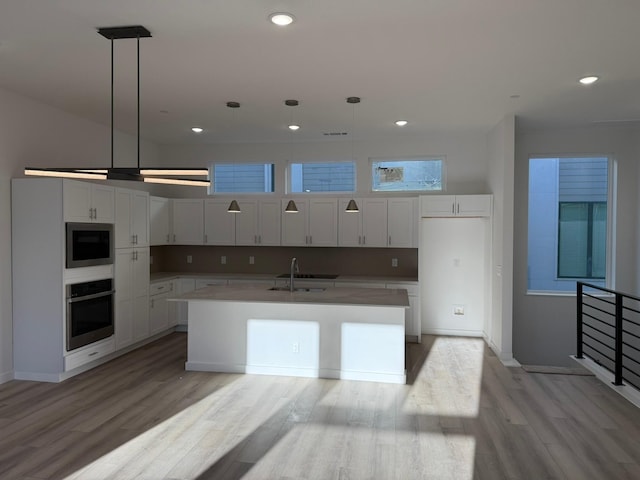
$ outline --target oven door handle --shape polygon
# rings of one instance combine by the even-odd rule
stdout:
[[[76,303],[76,302],[89,300],[103,297],[113,295],[115,292],[115,290],[109,290],[111,291],[107,291],[89,295],[77,297],[68,297],[67,299],[67,303]]]

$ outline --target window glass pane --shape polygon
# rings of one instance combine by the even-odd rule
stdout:
[[[562,203],[560,207],[559,232],[558,273],[558,277],[579,278],[587,278],[587,264],[588,254],[587,250],[588,236],[588,207],[586,203]]]
[[[442,180],[442,175],[443,159],[426,159],[424,160],[392,160],[372,161],[372,191],[440,191],[443,189]]]
[[[213,178],[210,189],[210,193],[268,193],[274,191],[274,164],[215,164],[213,167]]]
[[[324,162],[322,163],[295,163],[290,165],[290,178],[291,192],[298,193],[327,192],[351,192],[355,191],[355,162]]]
[[[575,292],[575,280],[582,280],[606,287],[608,219],[608,157],[578,157],[573,158],[533,158],[529,162],[528,268],[528,289],[536,291],[560,291]]]

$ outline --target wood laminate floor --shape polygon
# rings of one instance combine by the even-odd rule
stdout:
[[[408,352],[409,385],[267,376],[185,372],[186,334],[176,333],[60,384],[13,381],[0,386],[0,479],[128,479],[384,479],[640,479],[640,411],[592,376],[527,373],[519,368],[505,368],[480,338],[423,336],[422,345],[412,344]]]

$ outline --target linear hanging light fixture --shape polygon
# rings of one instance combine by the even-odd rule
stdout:
[[[209,186],[209,170],[204,168],[140,168],[140,38],[148,38],[152,36],[149,30],[139,24],[132,26],[108,27],[99,28],[98,33],[111,41],[111,102],[110,106],[111,122],[111,136],[110,140],[111,154],[111,164],[110,168],[86,169],[64,168],[44,168],[26,167],[24,171],[25,175],[98,180],[114,180],[137,181],[152,183],[193,186]],[[114,40],[134,38],[137,42],[137,167],[114,168]],[[207,179],[178,178],[181,176],[206,176]]]

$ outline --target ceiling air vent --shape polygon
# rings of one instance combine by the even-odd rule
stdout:
[[[349,134],[346,132],[323,132],[323,135],[326,136],[343,136]]]

